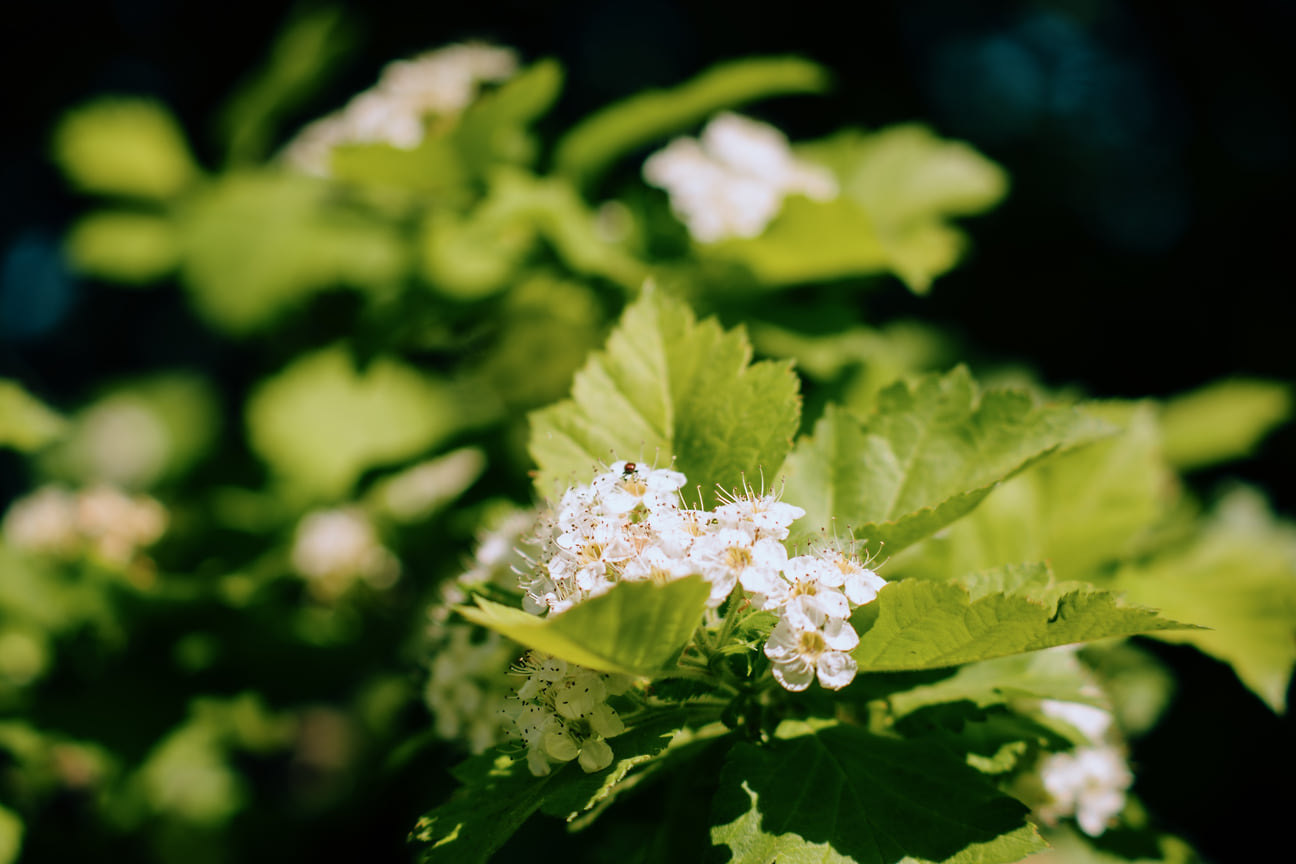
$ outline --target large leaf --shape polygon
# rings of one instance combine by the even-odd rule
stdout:
[[[377,359],[363,374],[357,371],[343,348],[335,347],[301,357],[278,375],[263,382],[249,398],[246,416],[251,447],[285,480],[307,497],[337,498],[346,495],[359,475],[368,468],[417,456],[471,420],[476,408],[448,385],[388,358]]]
[[[610,740],[615,759],[609,769],[585,775],[575,764],[555,766],[551,774],[537,778],[528,771],[525,760],[493,753],[471,758],[454,769],[455,776],[464,784],[448,802],[422,816],[411,837],[420,848],[420,861],[431,863],[472,864],[485,861],[538,809],[571,821],[597,807],[617,792],[632,769],[661,755],[683,723],[678,714],[670,713],[638,726]]]
[[[340,287],[360,288],[383,295],[394,292],[409,263],[403,241],[393,227],[359,210],[340,206],[330,185],[312,178],[289,175],[240,173],[227,175],[217,184],[203,190],[183,213],[182,228],[184,282],[199,313],[215,327],[237,334],[253,331],[271,322],[277,315],[319,292]]]
[[[1042,651],[1003,657],[964,665],[946,679],[893,694],[888,699],[895,715],[907,714],[925,706],[957,701],[967,701],[981,707],[1007,703],[1022,698],[1055,700],[1104,706],[1105,702],[1100,691],[1071,651]]]
[[[796,379],[787,363],[750,363],[751,349],[742,331],[724,331],[712,320],[698,322],[684,303],[648,289],[625,313],[603,352],[597,353],[575,377],[572,399],[533,414],[530,450],[539,467],[535,485],[542,496],[555,497],[573,482],[587,482],[599,464],[630,458],[661,466],[670,465],[687,475],[689,487],[701,487],[712,501],[715,486],[731,489],[761,473],[772,479],[785,458],[798,423],[800,405]]]
[[[648,91],[629,98],[593,115],[575,127],[559,142],[554,158],[555,170],[582,185],[592,182],[616,159],[648,143],[698,124],[716,112],[764,97],[793,93],[819,92],[827,87],[828,79],[822,67],[805,60],[794,58],[757,58],[734,61],[718,65],[688,82],[668,91]]]
[[[1205,625],[1212,629],[1154,634],[1165,641],[1190,643],[1210,655],[1231,664],[1241,681],[1276,711],[1285,711],[1289,680],[1296,663],[1296,526],[1274,519],[1258,494],[1240,490],[1221,502],[1217,515],[1188,546],[1172,549],[1144,564],[1130,565],[1120,570],[1113,584],[1135,602],[1157,605],[1170,615]]]
[[[1054,573],[1062,580],[1102,581],[1114,562],[1137,551],[1151,527],[1163,518],[1176,492],[1173,476],[1161,457],[1156,417],[1151,404],[1103,403],[1085,405],[1085,411],[1114,424],[1121,433],[1043,461],[995,489],[973,512],[950,526],[947,532],[891,562],[890,578],[913,576],[940,580],[960,578],[962,574],[1026,560],[1048,560]]]
[[[700,622],[711,587],[700,577],[691,577],[662,585],[647,582],[619,584],[607,593],[580,603],[561,614],[542,617],[480,598],[476,599],[477,607],[461,606],[457,610],[471,621],[495,631],[520,644],[598,671],[649,676],[667,669],[689,641]]]
[[[56,440],[66,430],[66,423],[61,417],[29,394],[16,382],[0,378],[0,447],[12,447],[18,450],[28,452],[36,450]]]
[[[1290,386],[1279,382],[1245,379],[1236,379],[1220,382],[1171,400],[1165,405],[1161,417],[1164,453],[1167,460],[1182,471],[1247,456],[1270,430],[1288,419],[1292,410],[1292,394]]]
[[[854,861],[863,864],[893,864],[909,860],[988,864],[1016,861],[1045,845],[1025,819],[1026,807],[1003,794],[955,756],[927,743],[879,737],[859,727],[837,725],[815,731],[806,725],[789,721],[779,729],[779,738],[766,748],[740,742],[733,749],[721,775],[721,789],[714,802],[712,840],[730,847],[733,864],[819,864]]]
[[[972,510],[1000,482],[1057,449],[1092,440],[1106,432],[1106,425],[1070,406],[1039,406],[1027,393],[995,389],[981,395],[966,368],[959,367],[944,376],[926,376],[913,386],[898,383],[879,394],[876,412],[865,423],[840,410],[829,410],[816,426],[813,437],[801,440],[788,458],[786,499],[808,511],[796,527],[801,537],[836,526],[893,552],[933,533]]]
[[[53,144],[54,156],[71,182],[85,191],[154,199],[166,199],[177,195],[198,178],[199,173],[177,122],[163,107],[147,99],[107,98],[72,110],[64,117],[55,132]]]
[[[888,583],[874,602],[858,609],[852,619],[862,636],[853,654],[861,671],[900,671],[947,667],[1073,643],[1195,626],[1161,618],[1154,609],[1125,604],[1117,595],[1069,583],[1021,588],[1012,594],[971,592],[962,585],[915,580]]]
[[[544,60],[527,68],[492,92],[485,93],[466,109],[453,133],[453,139],[466,167],[479,175],[484,175],[497,162],[532,164],[537,147],[527,130],[531,123],[548,111],[562,90],[562,67],[554,60]]]

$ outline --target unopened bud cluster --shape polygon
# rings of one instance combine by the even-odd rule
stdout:
[[[550,773],[552,764],[576,760],[585,772],[595,772],[607,767],[612,761],[612,751],[606,740],[624,731],[624,723],[607,701],[607,697],[624,693],[631,683],[629,677],[601,673],[574,665],[560,659],[532,652],[524,657],[515,671],[526,678],[507,709],[527,749],[527,761],[530,771],[538,777]]]

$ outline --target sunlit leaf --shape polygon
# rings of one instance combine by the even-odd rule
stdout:
[[[107,98],[74,109],[63,118],[55,132],[53,144],[54,156],[71,182],[86,192],[157,199],[171,198],[189,186],[199,175],[180,128],[170,113],[155,102],[134,98]]]
[[[1112,585],[1135,602],[1156,605],[1170,615],[1204,625],[1212,629],[1155,634],[1160,640],[1190,644],[1233,666],[1241,681],[1276,711],[1285,711],[1289,680],[1296,663],[1296,525],[1275,519],[1259,495],[1242,489],[1221,502],[1215,516],[1187,547],[1171,549],[1143,564],[1130,564],[1120,570]]]
[[[0,378],[0,447],[9,447],[26,452],[31,452],[47,445],[64,433],[67,424],[60,416],[33,397],[16,382]]]
[[[735,864],[827,864],[898,864],[902,861],[948,862],[952,864],[991,864],[1016,861],[1045,845],[1026,820],[1026,807],[1005,795],[957,757],[927,743],[879,737],[859,727],[836,725],[817,730],[788,720],[779,730],[779,737],[767,747],[736,743],[721,775],[721,789],[713,805],[712,841],[728,846]]]
[[[683,303],[651,290],[626,310],[605,351],[595,355],[575,377],[572,400],[532,414],[531,452],[539,467],[535,486],[542,496],[556,496],[572,482],[587,482],[598,464],[628,458],[674,468],[686,474],[690,486],[700,486],[707,494],[718,485],[726,489],[737,487],[747,478],[755,481],[760,471],[772,479],[783,462],[798,421],[800,405],[796,379],[786,364],[769,362],[751,364],[751,349],[742,331],[724,331],[712,320],[698,322]]]
[[[67,250],[76,268],[85,273],[117,282],[141,284],[156,281],[173,270],[178,262],[179,246],[175,228],[169,219],[159,215],[124,211],[99,211],[82,218],[71,229],[67,238]]]
[[[1082,410],[1114,425],[1120,433],[1050,458],[996,488],[973,512],[951,525],[947,534],[926,540],[921,548],[892,562],[894,574],[942,580],[1023,560],[1047,560],[1060,580],[1094,581],[1104,579],[1113,563],[1134,552],[1140,540],[1165,514],[1177,493],[1173,478],[1160,455],[1158,427],[1150,404],[1087,403]]]
[[[1026,393],[999,389],[981,393],[964,367],[943,376],[926,376],[915,385],[897,384],[880,393],[874,415],[862,422],[840,410],[829,410],[817,425],[812,438],[802,439],[788,458],[786,500],[806,509],[807,515],[794,526],[804,536],[835,525],[892,552],[931,534],[971,511],[1000,482],[1053,451],[1093,440],[1106,432],[1106,426],[1072,407],[1039,405]]]
[[[1163,448],[1166,459],[1181,471],[1248,456],[1268,432],[1289,418],[1292,411],[1292,395],[1290,386],[1279,382],[1243,379],[1235,379],[1217,383],[1169,401],[1161,412]]]
[[[915,580],[888,583],[874,602],[860,608],[852,618],[860,633],[860,643],[852,653],[862,671],[895,671],[940,668],[1038,650],[1059,645],[1195,626],[1163,618],[1153,609],[1127,604],[1115,594],[1065,582],[1043,589],[1031,585],[1012,594],[990,593],[977,597],[961,585]]]
[[[1073,652],[1066,651],[1039,651],[971,663],[960,667],[949,678],[896,693],[889,697],[890,706],[896,715],[903,715],[929,705],[966,700],[980,707],[1008,703],[1016,699],[1048,699],[1104,706],[1105,701],[1091,676],[1086,673]]]
[[[249,399],[246,416],[251,447],[285,480],[308,497],[337,497],[345,495],[362,472],[368,468],[410,458],[425,451],[465,423],[474,407],[446,384],[390,359],[379,358],[362,373],[357,371],[343,348],[335,347],[299,358],[282,372],[260,384]]]
[[[408,253],[396,229],[361,210],[345,207],[332,199],[329,185],[313,178],[268,173],[264,174],[230,174],[198,196],[185,211],[182,223],[184,256],[182,272],[198,313],[220,329],[239,334],[262,328],[285,310],[301,304],[310,295],[332,288],[358,288],[381,294],[394,292],[406,270]]]
[[[461,615],[518,643],[597,671],[649,676],[667,669],[687,644],[701,620],[710,587],[701,577],[691,577],[661,585],[650,583],[620,583],[606,593],[583,602],[558,615],[542,617],[480,598],[476,599],[477,607],[465,606],[457,607]]]

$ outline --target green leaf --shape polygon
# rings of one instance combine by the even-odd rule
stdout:
[[[404,460],[424,452],[473,419],[472,414],[480,409],[446,384],[388,358],[377,358],[364,373],[357,372],[343,347],[334,347],[301,357],[276,376],[261,383],[248,400],[246,415],[250,445],[280,476],[306,497],[340,498],[348,494],[356,479],[368,468]]]
[[[569,824],[598,808],[605,807],[616,795],[632,786],[634,781],[626,782],[632,770],[651,762],[664,754],[685,724],[684,711],[671,711],[639,724],[610,740],[615,759],[609,770],[588,774],[572,771],[566,772],[562,783],[552,786],[541,808],[544,813],[565,819]]]
[[[282,120],[320,90],[343,66],[343,62],[355,45],[356,21],[349,18],[339,5],[296,9],[278,35],[262,68],[240,86],[219,114],[218,125],[227,142],[227,159],[233,164],[249,164],[266,156]]]
[[[751,347],[742,331],[723,331],[714,320],[698,322],[684,303],[651,289],[625,311],[604,352],[596,353],[574,379],[572,399],[533,414],[530,450],[539,468],[535,484],[541,495],[555,498],[573,482],[587,482],[597,465],[624,457],[660,465],[670,465],[687,475],[689,487],[700,486],[714,502],[713,488],[733,489],[762,472],[772,478],[782,464],[798,424],[800,405],[796,379],[787,364],[770,362],[751,364]]]
[[[915,580],[888,583],[874,602],[857,610],[852,620],[860,634],[860,643],[852,653],[862,671],[899,671],[946,667],[1073,643],[1195,626],[1161,618],[1154,609],[1124,604],[1116,595],[1066,583],[1046,586],[1030,585],[1013,594],[989,593],[977,598],[962,585]]]
[[[21,850],[24,827],[23,821],[17,814],[0,804],[0,864],[12,864],[17,861],[18,855]]]
[[[0,378],[0,447],[10,447],[23,452],[31,452],[46,446],[64,433],[67,424],[61,417],[29,394],[16,382]]]
[[[813,438],[803,438],[788,458],[786,500],[806,509],[807,515],[793,528],[803,538],[840,524],[875,548],[884,543],[890,553],[933,533],[971,511],[1000,482],[1057,449],[1090,441],[1107,431],[1105,425],[1069,406],[1040,406],[1026,393],[995,389],[981,395],[966,368],[960,366],[943,377],[928,375],[913,386],[898,383],[879,394],[876,412],[865,423],[840,410],[829,409],[815,427]]]
[[[65,245],[75,267],[82,272],[116,282],[142,284],[156,281],[173,270],[178,263],[179,245],[175,227],[168,219],[154,214],[120,211],[100,211],[80,219],[69,232]]]
[[[821,203],[796,194],[785,201],[779,214],[760,236],[749,238],[735,238],[696,246],[700,255],[738,262],[749,270],[761,283],[777,286],[838,279],[848,276],[886,272],[891,259],[869,216],[851,201],[841,197]]]
[[[559,143],[554,156],[555,171],[572,179],[578,186],[585,187],[595,180],[617,159],[651,142],[694,126],[720,110],[737,106],[758,99],[783,94],[820,92],[827,88],[828,77],[821,66],[799,58],[756,58],[719,64],[688,82],[670,90],[643,92],[600,111],[576,126]]]
[[[279,314],[321,291],[340,287],[361,288],[380,296],[395,292],[409,265],[405,243],[393,227],[367,213],[338,204],[331,186],[313,178],[268,174],[230,174],[198,196],[184,212],[182,223],[184,282],[199,313],[215,327],[234,334],[247,333],[268,325]]]
[[[1192,542],[1185,547],[1171,549],[1145,563],[1128,565],[1119,571],[1113,584],[1134,602],[1156,604],[1168,614],[1203,624],[1212,629],[1155,634],[1159,640],[1191,644],[1208,654],[1232,665],[1240,680],[1277,712],[1285,711],[1289,679],[1296,664],[1296,525],[1273,518],[1259,494],[1241,489],[1220,502],[1217,513]]]
[[[383,192],[421,193],[458,206],[470,200],[469,173],[451,136],[429,134],[413,149],[404,149],[383,143],[347,143],[334,147],[329,156],[330,175],[338,180],[356,184],[386,187]]]
[[[609,769],[585,775],[574,763],[554,766],[551,774],[536,778],[528,771],[525,760],[495,753],[474,757],[456,766],[452,773],[464,784],[448,802],[424,815],[410,837],[420,848],[420,860],[429,864],[442,861],[463,864],[486,861],[538,809],[571,822],[604,804],[625,787],[632,769],[660,756],[683,724],[681,715],[672,711],[632,728],[610,740],[616,760]]]
[[[1248,456],[1268,432],[1288,419],[1292,411],[1292,393],[1289,385],[1271,381],[1235,379],[1219,382],[1171,400],[1165,405],[1161,415],[1163,446],[1166,459],[1179,470],[1188,470]]]
[[[537,777],[528,771],[524,760],[515,760],[506,755],[492,753],[472,758],[456,767],[455,774],[464,784],[449,801],[421,817],[411,835],[411,841],[419,847],[419,860],[426,863],[478,864],[485,861],[540,807],[549,786],[572,771],[571,765],[561,766],[548,775]]]
[[[943,536],[926,540],[921,547],[891,562],[892,576],[944,579],[1024,560],[1047,560],[1060,579],[1097,582],[1106,579],[1113,563],[1135,552],[1150,529],[1163,518],[1176,492],[1175,479],[1160,456],[1158,427],[1152,405],[1145,403],[1086,403],[1082,410],[1121,429],[1119,434],[1052,457],[996,488],[972,513],[952,524]]]
[[[998,704],[1006,704],[1019,699],[1048,699],[1105,706],[1103,695],[1072,652],[1063,651],[1040,651],[976,662],[959,667],[953,675],[941,681],[892,694],[889,699],[893,714],[901,716],[930,705],[959,701],[968,701],[982,708]]]
[[[911,860],[974,864],[1017,861],[1045,845],[1025,819],[1026,807],[1002,793],[957,757],[927,742],[913,742],[876,736],[858,727],[837,725],[814,731],[804,724],[787,721],[779,731],[779,738],[766,748],[744,743],[735,745],[721,775],[721,787],[713,806],[712,842],[729,846],[734,864],[822,864],[826,862],[858,862],[862,864],[892,864]]]
[[[86,192],[154,199],[168,199],[177,195],[199,177],[199,170],[193,161],[180,128],[170,113],[157,103],[145,99],[107,98],[74,109],[64,117],[55,131],[53,143],[54,156],[71,182]]]
[[[699,575],[661,585],[646,582],[617,584],[609,592],[577,604],[562,614],[542,617],[476,597],[477,608],[462,606],[456,608],[468,620],[499,633],[520,644],[588,668],[611,673],[650,676],[668,669],[686,646],[700,622],[711,587]]]
[[[881,246],[890,267],[915,293],[925,293],[933,279],[956,264],[963,245],[962,235],[942,221],[949,217],[975,214],[995,206],[1007,192],[1006,172],[965,143],[940,139],[924,126],[900,125],[870,135],[850,130],[819,143],[800,146],[799,155],[832,167],[837,174],[843,197],[858,206],[872,227],[871,236],[861,236],[861,243]]]
[[[526,68],[492,92],[485,93],[466,109],[453,133],[454,142],[466,167],[479,176],[485,176],[496,163],[533,164],[537,146],[527,128],[549,110],[561,92],[563,77],[562,67],[555,60],[543,60]]]

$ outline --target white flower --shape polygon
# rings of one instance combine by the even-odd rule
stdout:
[[[777,681],[787,690],[796,692],[806,689],[817,674],[821,686],[830,689],[841,689],[852,681],[857,671],[857,664],[848,652],[858,645],[859,637],[851,625],[843,620],[827,618],[810,606],[804,616],[781,618],[766,643],[764,651],[773,664],[773,673]]]
[[[4,537],[15,547],[52,554],[70,554],[79,546],[80,538],[77,522],[77,507],[75,494],[56,486],[45,486],[14,502],[5,515],[3,526]]]
[[[291,554],[293,568],[307,580],[313,593],[321,600],[330,601],[342,596],[357,579],[368,581],[374,588],[385,589],[394,584],[399,575],[399,562],[379,541],[372,525],[359,509],[353,507],[312,512],[304,517],[298,525]]]
[[[284,150],[283,157],[291,165],[299,170],[320,176],[329,176],[329,160],[334,147],[351,143],[386,143],[401,149],[415,149],[424,139],[426,117],[458,115],[475,99],[481,84],[506,80],[517,71],[517,55],[511,49],[478,43],[449,45],[411,59],[393,62],[387,66],[374,87],[357,95],[340,111],[315,121],[303,128]]]
[[[155,499],[144,495],[130,496],[111,486],[103,485],[73,493],[54,486],[46,486],[15,502],[6,514],[3,528],[6,539],[15,546],[35,552],[71,557],[88,551],[102,562],[114,567],[125,567],[134,561],[139,550],[160,540],[169,520],[165,508]]]
[[[1124,807],[1126,791],[1133,782],[1133,777],[1120,750],[1111,745],[1080,748],[1072,752],[1052,754],[1041,763],[1040,774],[1042,783],[1052,800],[1036,812],[1046,824],[1055,824],[1059,818],[1074,815],[1081,830],[1091,836],[1099,836]]]
[[[802,194],[817,200],[831,200],[839,191],[831,171],[795,159],[785,135],[770,126],[726,112],[715,117],[703,131],[701,139],[679,138],[648,158],[643,167],[645,181],[668,191],[673,211],[687,226],[693,238],[706,244],[732,237],[754,237],[760,235],[778,213],[787,194]]]
[[[439,623],[434,626],[432,646],[433,654],[429,678],[425,691],[425,700],[433,715],[437,734],[445,740],[464,739],[472,753],[480,753],[500,742],[506,720],[501,713],[510,689],[506,674],[515,649],[496,633],[486,632],[478,642],[473,640],[471,626]]]
[[[829,549],[819,555],[821,559],[840,574],[836,581],[830,581],[826,583],[842,588],[852,606],[866,605],[876,597],[878,591],[888,583],[857,559],[837,549]]]
[[[1081,732],[1090,741],[1096,743],[1101,742],[1112,728],[1113,716],[1110,711],[1087,704],[1054,700],[1042,700],[1040,704],[1041,711],[1047,716],[1062,720]]]
[[[721,529],[695,541],[689,553],[689,560],[713,587],[707,605],[713,608],[718,607],[740,581],[747,590],[758,590],[775,579],[787,560],[786,548],[779,542],[771,539],[753,540],[749,534],[737,529]]]

